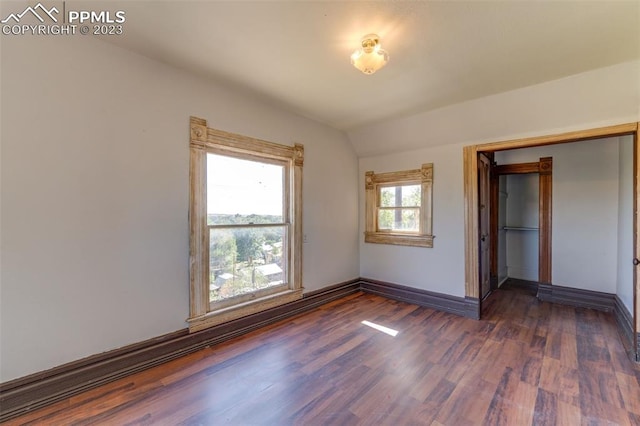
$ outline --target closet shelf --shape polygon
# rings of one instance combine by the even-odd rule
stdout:
[[[503,229],[506,230],[528,231],[537,231],[540,229],[537,227],[531,227],[513,226],[504,226]]]

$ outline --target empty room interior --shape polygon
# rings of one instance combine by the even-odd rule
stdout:
[[[2,1],[0,14],[0,422],[8,424],[325,425],[640,424],[640,2],[634,1],[73,1]]]

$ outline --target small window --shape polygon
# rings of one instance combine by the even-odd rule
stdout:
[[[405,245],[423,247],[433,247],[432,222],[432,200],[433,164],[423,164],[421,169],[376,174],[372,171],[367,172],[365,176],[366,202],[366,221],[365,242],[386,244]]]

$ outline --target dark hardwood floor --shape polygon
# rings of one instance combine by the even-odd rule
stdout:
[[[88,425],[98,424],[117,425],[344,425],[581,425],[605,424],[640,425],[640,367],[628,359],[611,314],[539,302],[526,288],[499,289],[486,301],[483,321],[477,321],[368,294],[359,293],[253,333],[126,378],[15,419],[7,424]],[[361,323],[365,320],[399,331],[395,337]]]

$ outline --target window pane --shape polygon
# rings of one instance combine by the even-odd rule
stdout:
[[[272,226],[274,227],[210,229],[210,247],[209,251],[210,273],[210,301],[218,301],[249,293],[284,283],[286,273],[286,257],[285,252],[286,226]]]
[[[402,189],[402,207],[420,207],[421,203],[421,185],[406,185],[401,187]]]
[[[419,207],[421,204],[421,185],[400,185],[396,186],[381,187],[380,191],[380,207]]]
[[[395,207],[396,205],[395,195],[396,191],[396,187],[381,187],[380,190],[380,207]]]
[[[207,212],[209,225],[248,224],[283,223],[283,204],[284,166],[207,153]]]
[[[412,232],[419,232],[419,208],[382,208],[378,210],[378,229],[381,230],[397,231]]]
[[[395,209],[380,209],[378,213],[378,228],[385,230],[393,230]]]
[[[401,222],[399,228],[397,222],[396,224],[397,229],[408,231],[412,231],[419,232],[418,222],[419,224],[419,209],[402,209],[402,217]]]

